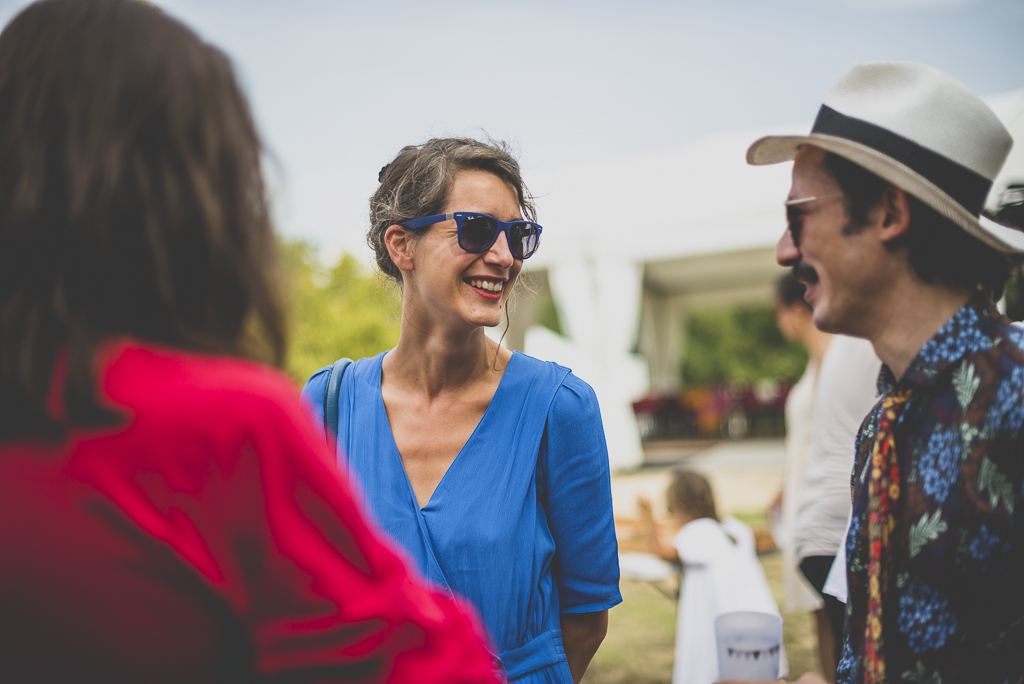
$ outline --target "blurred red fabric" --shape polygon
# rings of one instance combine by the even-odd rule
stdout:
[[[107,346],[99,362],[103,396],[125,416],[122,424],[112,429],[76,430],[60,445],[24,440],[0,445],[0,681],[210,682],[245,681],[326,682],[330,681],[475,683],[499,681],[482,629],[469,607],[425,586],[361,510],[350,486],[317,436],[291,382],[274,370],[252,363],[124,341]]]

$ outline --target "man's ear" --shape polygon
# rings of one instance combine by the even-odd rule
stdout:
[[[880,204],[880,208],[883,213],[881,218],[882,238],[884,242],[889,242],[905,234],[909,226],[911,214],[906,192],[897,186],[890,184],[884,191]]]
[[[392,261],[398,269],[404,272],[412,271],[414,266],[413,253],[413,238],[408,230],[398,225],[391,225],[385,230],[384,241]]]

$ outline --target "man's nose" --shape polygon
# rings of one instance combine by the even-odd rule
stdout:
[[[799,264],[801,256],[799,249],[794,243],[791,232],[787,229],[776,244],[775,257],[778,264],[785,267],[792,267]]]

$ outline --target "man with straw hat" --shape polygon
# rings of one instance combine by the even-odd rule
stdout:
[[[856,441],[852,478],[853,518],[846,542],[849,594],[844,648],[836,679],[841,683],[864,682],[1019,682],[1024,672],[1024,522],[1016,523],[1014,515],[1024,515],[1024,332],[1012,326],[993,306],[1024,250],[1024,232],[979,217],[986,197],[1013,141],[994,113],[962,84],[934,68],[910,63],[877,63],[852,66],[829,92],[809,136],[766,137],[752,144],[746,158],[756,165],[795,160],[787,209],[788,229],[778,242],[775,258],[806,284],[815,323],[820,329],[869,339],[883,364],[877,384],[882,398],[865,419]]]

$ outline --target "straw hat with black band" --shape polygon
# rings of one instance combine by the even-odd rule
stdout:
[[[1011,136],[993,111],[963,84],[937,69],[916,63],[858,63],[847,70],[828,93],[809,136],[768,136],[755,141],[747,151],[747,161],[755,166],[793,160],[800,145],[809,144],[849,159],[921,200],[974,237],[1003,253],[1024,254],[1024,231],[979,218],[987,195],[1013,144]]]

